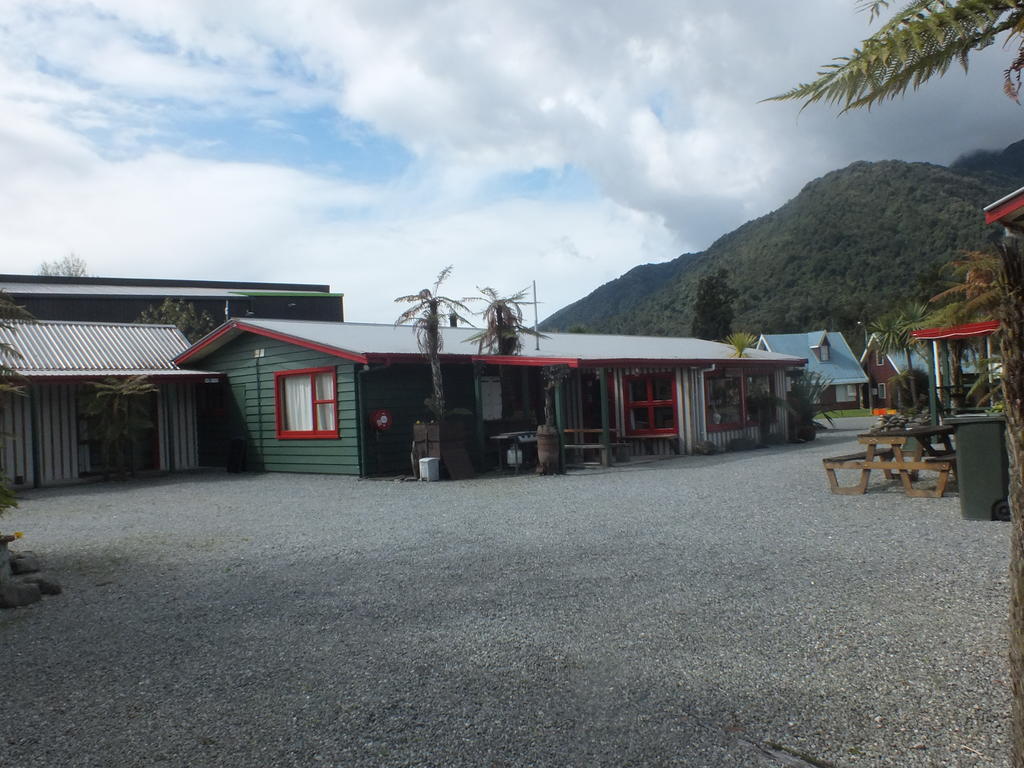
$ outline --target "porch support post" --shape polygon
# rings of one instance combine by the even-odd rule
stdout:
[[[937,391],[938,382],[935,373],[935,349],[934,344],[928,344],[928,375],[929,397],[929,407],[930,421],[932,425],[938,425],[938,414]]]
[[[485,437],[485,428],[483,414],[482,389],[482,364],[478,362],[473,364],[473,376],[475,407],[475,434],[477,449],[477,455],[479,456],[480,468],[482,470],[484,466],[484,461],[486,444]]]
[[[564,380],[560,379],[556,385],[555,390],[555,405],[556,425],[559,441],[559,472],[565,472],[565,417],[564,394],[565,390],[564,385]]]
[[[599,380],[599,388],[601,423],[601,441],[603,448],[601,452],[602,464],[607,467],[611,462],[610,459],[611,448],[610,431],[610,423],[608,401],[607,369],[603,368],[598,368],[597,373]]]
[[[530,383],[530,371],[526,366],[520,368],[520,382],[522,407],[524,418],[528,420],[533,420],[536,424],[542,421],[537,419],[533,409],[531,398]]]
[[[942,353],[941,357],[942,363],[942,374],[943,380],[946,385],[943,399],[945,408],[949,410],[952,405],[951,395],[952,391],[951,385],[952,381],[950,365],[948,341],[944,339],[941,343],[942,345]]]

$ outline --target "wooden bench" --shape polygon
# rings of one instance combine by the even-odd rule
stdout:
[[[627,447],[626,443],[613,442],[606,445],[599,443],[587,443],[565,444],[564,447],[567,452],[576,452],[580,454],[580,461],[584,464],[594,464],[598,463],[602,466],[606,467],[610,465],[610,457],[609,452]],[[586,453],[589,451],[594,451],[598,453],[598,462],[586,462]]]
[[[891,450],[877,452],[872,456],[865,454],[852,454],[824,459],[823,463],[833,493],[844,495],[862,494],[866,492],[868,480],[872,470],[882,470],[888,480],[894,478],[897,473],[908,496],[922,498],[936,498],[944,496],[950,473],[955,472],[956,458],[955,453],[948,453],[932,456],[914,457],[908,458]],[[860,469],[861,475],[859,483],[853,486],[840,486],[835,473],[836,469]],[[917,488],[911,482],[916,479],[920,471],[934,471],[938,473],[935,489]]]
[[[831,493],[845,495],[865,494],[871,469],[882,468],[887,479],[894,479],[891,470],[875,465],[881,461],[892,458],[894,454],[891,449],[875,452],[871,458],[864,452],[850,454],[823,459],[823,463],[830,485]],[[836,469],[854,469],[861,470],[861,477],[857,485],[851,486],[840,486],[836,474]]]

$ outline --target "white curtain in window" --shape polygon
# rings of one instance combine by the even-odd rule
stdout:
[[[282,393],[284,412],[283,427],[285,431],[311,431],[313,427],[312,400],[312,381],[308,375],[284,377],[284,384]]]
[[[335,378],[332,372],[316,374],[316,400],[335,400]],[[317,404],[317,430],[335,430],[335,402]]]

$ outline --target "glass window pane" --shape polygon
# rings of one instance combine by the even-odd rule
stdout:
[[[628,382],[629,390],[630,402],[647,402],[647,379],[633,379]]]
[[[674,408],[670,406],[657,406],[653,408],[654,414],[654,429],[672,429],[675,427]]]
[[[316,400],[335,400],[334,383],[334,375],[329,372],[316,374]]]
[[[710,424],[732,424],[740,422],[740,381],[738,377],[719,377],[708,379],[707,392]]]
[[[650,428],[648,408],[644,407],[632,408],[630,414],[631,429],[636,430],[642,430]]]
[[[287,377],[283,379],[282,397],[284,412],[282,421],[285,431],[308,431],[313,428],[312,419],[312,386],[310,377],[305,375]]]
[[[674,383],[673,379],[666,377],[653,378],[653,400],[660,401],[669,400],[673,399],[673,387]]]
[[[319,404],[316,406],[317,420],[317,430],[335,430],[335,413],[334,402]]]

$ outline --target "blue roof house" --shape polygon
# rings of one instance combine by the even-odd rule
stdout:
[[[868,378],[842,333],[821,330],[804,333],[780,334],[762,334],[758,342],[758,348],[766,351],[807,358],[807,370],[818,374],[832,382],[824,394],[823,404],[835,409],[849,409],[862,407],[861,387],[868,382]]]

